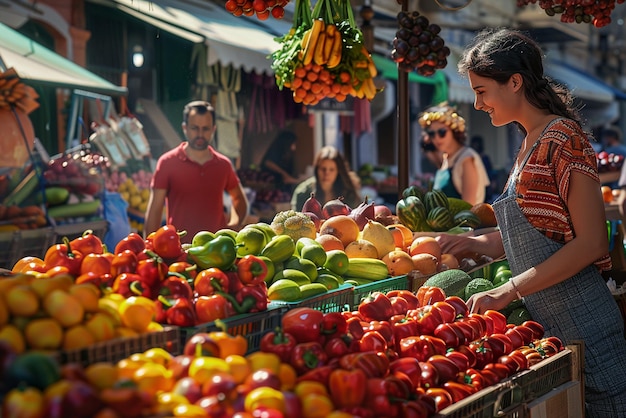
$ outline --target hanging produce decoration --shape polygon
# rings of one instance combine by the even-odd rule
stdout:
[[[39,96],[33,88],[22,83],[14,68],[9,68],[4,72],[0,72],[0,124],[2,131],[0,138],[0,167],[21,167],[28,160],[30,151],[34,145],[34,129],[28,115],[40,106],[36,100]]]
[[[252,16],[256,14],[256,17],[260,20],[267,20],[271,14],[271,16],[277,19],[282,19],[285,13],[284,8],[290,0],[227,0],[225,3],[225,9],[235,16]]]
[[[391,56],[392,60],[398,63],[398,67],[404,71],[409,72],[415,71],[421,75],[426,76],[433,75],[436,69],[443,69],[447,64],[447,58],[450,53],[450,49],[446,46],[444,41],[439,35],[441,29],[439,25],[435,24],[430,24],[428,19],[417,11],[410,12],[402,11],[397,16],[398,23],[400,27],[396,33],[393,43],[394,48],[391,52]]]
[[[294,101],[306,105],[314,105],[324,98],[334,99],[342,103],[349,96],[371,100],[377,91],[372,78],[378,74],[370,54],[363,44],[363,36],[355,21],[351,6],[348,0],[319,0],[311,13],[309,0],[297,0],[293,26],[289,33],[277,40],[282,46],[270,56],[273,60],[272,67],[279,88],[287,87],[293,91]]]
[[[565,23],[589,23],[598,28],[605,26],[611,23],[611,14],[616,4],[623,4],[626,0],[569,0],[565,1],[551,0],[518,0],[516,4],[520,7],[537,3],[545,12],[549,16],[561,15],[560,20]]]

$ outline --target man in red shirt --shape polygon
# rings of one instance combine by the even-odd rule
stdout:
[[[216,129],[214,108],[210,103],[203,101],[193,101],[184,106],[182,129],[186,139],[177,147],[163,154],[158,160],[151,184],[150,195],[145,217],[144,232],[145,236],[161,227],[163,208],[166,207],[167,223],[175,226],[177,230],[187,232],[181,242],[189,242],[198,231],[204,230],[214,232],[223,228],[240,229],[248,211],[249,204],[241,184],[229,159],[215,150],[211,145]],[[228,221],[224,208],[224,192],[229,193],[232,206]]]

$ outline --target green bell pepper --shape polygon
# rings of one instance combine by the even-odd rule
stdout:
[[[204,244],[190,247],[187,251],[189,257],[202,269],[206,269],[214,267],[224,270],[230,269],[234,264],[237,257],[237,244],[230,238],[224,235],[220,235],[209,241]]]

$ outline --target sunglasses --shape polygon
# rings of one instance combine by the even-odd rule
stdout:
[[[434,138],[436,133],[440,138],[446,137],[444,136],[447,134],[448,130],[447,128],[440,128],[435,131],[436,130],[427,130],[426,133],[427,134],[429,138]]]

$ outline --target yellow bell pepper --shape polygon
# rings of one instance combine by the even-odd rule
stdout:
[[[276,374],[280,373],[279,372],[281,361],[278,355],[273,353],[268,353],[259,351],[248,354],[246,357],[250,365],[251,371],[252,373],[262,368],[270,370]]]
[[[244,408],[247,412],[251,412],[260,407],[271,408],[285,413],[285,401],[283,393],[281,391],[268,387],[259,387],[250,391],[246,396],[244,400]]]

